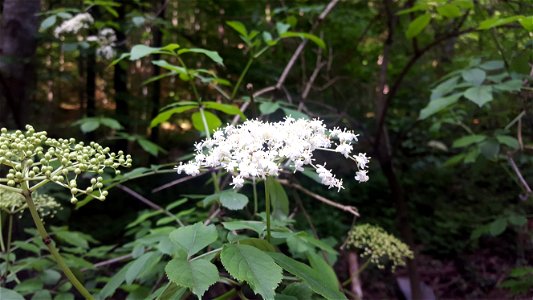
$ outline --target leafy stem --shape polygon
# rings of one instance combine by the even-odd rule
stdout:
[[[76,277],[66,263],[56,247],[52,239],[46,230],[40,217],[38,213],[35,205],[32,198],[31,193],[26,182],[26,186],[23,190],[22,194],[24,197],[30,211],[33,220],[39,234],[43,240],[44,243],[62,271],[72,284],[80,293],[84,297],[87,299],[94,299],[94,298],[83,285]]]
[[[232,92],[231,97],[232,101],[234,99],[244,79],[244,78],[248,72],[254,60],[254,56],[250,57],[238,80]]]
[[[267,241],[270,242],[271,238],[271,225],[270,206],[270,194],[268,188],[267,180],[265,180],[265,207],[266,217],[267,237]]]

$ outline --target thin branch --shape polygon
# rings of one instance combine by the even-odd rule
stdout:
[[[508,157],[508,161],[511,167],[517,176],[524,189],[526,190],[526,195],[522,196],[521,197],[522,200],[526,200],[528,196],[532,194],[532,191],[526,180],[525,180],[523,176],[511,155],[512,154],[508,154],[507,157]]]
[[[310,191],[302,186],[298,184],[289,182],[288,180],[283,179],[279,179],[279,182],[284,185],[294,188],[315,199],[328,205],[349,213],[350,213],[355,216],[359,216],[359,214],[357,210],[354,206],[349,206],[340,204]]]
[[[179,218],[178,218],[167,210],[133,190],[123,185],[120,184],[116,186],[135,198],[151,208],[162,212],[168,216],[174,218],[180,226],[184,226],[184,225]]]
[[[156,193],[160,191],[168,188],[175,185],[185,182],[189,180],[197,177],[203,174],[198,174],[200,175],[196,175],[192,176],[192,175],[181,178],[178,179],[170,182],[158,187],[153,189],[152,192],[152,193]]]

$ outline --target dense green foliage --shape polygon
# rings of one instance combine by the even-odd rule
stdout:
[[[533,194],[531,190],[533,155],[533,77],[533,5],[527,1],[420,0],[416,1],[313,1],[109,0],[43,1],[35,34],[36,52],[27,58],[8,53],[10,38],[0,30],[0,127],[5,127],[0,138],[0,299],[74,299],[80,297],[102,299],[298,299],[391,298],[402,292],[422,300],[420,284],[426,285],[439,298],[506,298],[533,294]],[[334,145],[329,152],[312,153],[314,159],[301,168],[284,153],[273,154],[280,171],[258,176],[240,176],[242,165],[208,164],[201,155],[216,151],[238,157],[233,148],[200,148],[202,141],[219,140],[237,130],[222,131],[247,121],[282,122],[288,117],[298,120],[320,119],[327,125],[323,135]],[[27,109],[14,109],[15,68],[34,70],[35,76],[26,78],[32,94],[19,100]],[[268,170],[263,152],[271,151],[276,137],[287,133],[281,131],[251,134],[250,141],[261,140],[253,162]],[[0,0],[2,29],[7,32],[9,20],[16,17],[11,0]],[[336,127],[351,129],[360,136],[342,142]],[[366,179],[366,155],[342,155],[347,147],[370,156],[368,183]],[[195,160],[204,164],[197,170],[187,162]],[[408,277],[410,292],[398,282]],[[284,140],[279,149],[296,141]],[[24,121],[33,124],[23,133]],[[315,126],[302,121],[299,126]]]

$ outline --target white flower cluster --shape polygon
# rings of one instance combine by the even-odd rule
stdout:
[[[87,39],[88,42],[96,42],[99,46],[96,51],[96,54],[101,57],[108,60],[112,59],[115,55],[115,51],[114,49],[117,38],[114,30],[110,28],[102,28],[99,32],[97,36],[89,36]]]
[[[357,135],[350,131],[337,128],[329,131],[321,120],[316,119],[312,120],[296,119],[288,117],[283,121],[274,123],[255,120],[248,120],[236,127],[231,125],[216,131],[213,136],[195,145],[196,155],[194,160],[176,167],[178,173],[185,173],[191,175],[199,174],[201,168],[222,168],[233,175],[233,186],[239,188],[243,186],[245,178],[265,178],[269,176],[277,177],[282,169],[289,169],[295,171],[304,171],[304,166],[309,165],[315,169],[322,183],[330,188],[334,187],[340,190],[343,186],[342,180],[337,178],[324,165],[314,164],[313,153],[316,149],[337,152],[354,161],[359,169],[354,178],[360,182],[368,181],[366,166],[370,159],[363,154],[352,155],[352,144],[357,142]]]
[[[54,32],[54,36],[57,38],[67,33],[78,33],[81,29],[88,28],[94,21],[93,17],[88,13],[80,13],[69,19],[64,21],[62,24],[55,28]]]

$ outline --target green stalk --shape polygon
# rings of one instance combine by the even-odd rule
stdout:
[[[205,115],[204,110],[201,106],[199,110],[201,116],[205,131],[206,136],[208,139],[210,138],[210,134],[209,129]],[[216,173],[212,171],[211,175],[213,182],[214,188],[216,193],[219,193],[220,191],[220,185],[218,177]]]
[[[254,176],[253,181],[253,187],[254,205],[254,215],[257,215],[258,205],[258,198],[257,194],[256,181]]]
[[[0,210],[0,248],[2,252],[4,252],[6,251],[4,243],[3,230],[2,212]]]
[[[243,80],[252,64],[254,60],[253,56],[248,60],[247,64],[243,70],[232,92],[231,97],[232,101],[234,99],[241,85]]]
[[[83,285],[76,277],[66,263],[55,246],[52,239],[46,230],[38,213],[35,205],[32,199],[30,191],[28,189],[24,189],[22,193],[25,199],[38,232],[49,251],[56,261],[58,265],[65,275],[76,289],[80,292],[81,295],[87,299],[93,300],[94,298],[87,290]]]
[[[267,185],[267,180],[265,180],[265,206],[266,216],[267,236],[267,241],[270,242],[271,238],[271,228],[270,209],[270,197]]]
[[[6,251],[6,273],[5,271],[6,279],[9,274],[10,261],[11,247],[12,236],[13,224],[13,215],[11,214],[9,214],[8,221],[8,233]]]

